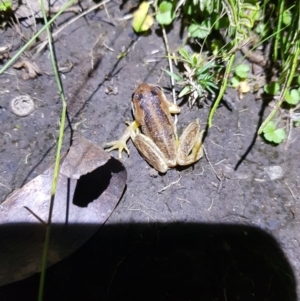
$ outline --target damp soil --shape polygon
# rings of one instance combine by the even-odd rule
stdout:
[[[250,93],[239,101],[235,91],[229,90],[228,94],[235,106],[230,110],[223,103],[216,112],[213,126],[207,130],[204,142],[205,154],[201,160],[192,166],[169,170],[166,174],[153,176],[153,170],[143,159],[130,141],[129,145],[130,156],[123,154],[122,161],[128,172],[127,187],[116,209],[94,237],[72,255],[51,267],[47,271],[44,300],[269,300],[299,300],[300,260],[300,218],[298,214],[300,189],[300,130],[296,128],[290,134],[288,141],[277,146],[271,145],[256,135],[259,125],[270,111],[270,107]],[[138,38],[133,33],[130,22],[111,24],[104,10],[98,10],[68,26],[54,43],[58,64],[72,63],[73,69],[60,75],[68,105],[68,122],[62,151],[67,152],[73,134],[78,132],[98,145],[120,138],[126,127],[125,122],[132,119],[131,98],[136,87],[142,82],[160,85],[171,100],[169,79],[163,69],[168,68],[162,36],[159,27],[154,27],[149,35]],[[47,48],[35,61],[43,73],[34,79],[23,80],[22,70],[10,69],[0,77],[0,121],[1,125],[0,148],[0,194],[2,202],[13,192],[47,169],[54,161],[56,143],[62,106],[52,71]],[[39,274],[0,288],[0,300],[37,299]],[[185,102],[180,103],[181,109],[177,126],[179,134],[193,120],[199,118],[204,129],[212,102],[207,101],[189,108]],[[9,109],[12,98],[28,94],[35,102],[35,110],[26,117],[18,117]],[[122,6],[116,2],[109,2],[106,7],[112,18],[121,17],[130,10],[129,4]],[[172,52],[183,42],[179,28],[168,28],[168,41]],[[14,31],[9,28],[1,31],[0,42],[19,43]],[[131,50],[120,60],[117,56],[127,49]],[[68,13],[57,24],[73,16]],[[274,179],[274,170],[278,173]]]

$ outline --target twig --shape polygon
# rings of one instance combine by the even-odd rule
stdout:
[[[213,205],[214,201],[214,199],[212,198],[210,207],[207,209],[206,210],[206,211],[210,211]]]
[[[130,208],[132,207],[136,204],[140,205],[144,207],[148,210],[152,210],[156,212],[158,211],[156,209],[147,207],[145,204],[139,202],[135,202],[133,203],[127,207],[127,210],[131,211],[140,210],[142,209],[136,208]]]
[[[162,29],[163,37],[166,49],[168,60],[170,72],[173,73],[173,69],[171,57],[169,47],[166,33],[165,28],[162,24]],[[170,77],[171,79],[172,95],[173,99],[173,103],[176,104],[176,98],[175,89],[174,78],[172,77]],[[174,117],[174,122],[175,126],[176,126],[178,119],[176,113]]]
[[[178,183],[181,179],[181,174],[179,174],[179,178],[175,181],[166,186],[157,192],[160,193],[164,191],[173,185]]]
[[[199,174],[194,174],[198,176],[199,176],[203,174],[205,170],[203,167],[204,166],[200,166],[202,167],[202,172]]]
[[[202,146],[207,160],[212,169],[216,176],[221,182],[222,180],[222,179],[219,175],[215,170],[209,158],[205,147],[203,146],[205,145]]]
[[[41,218],[30,209],[29,207],[25,206],[23,207],[30,212],[39,222],[45,226],[48,224]]]
[[[297,197],[296,197],[291,189],[288,184],[286,180],[284,180],[284,182],[291,194],[295,201],[297,201]]]

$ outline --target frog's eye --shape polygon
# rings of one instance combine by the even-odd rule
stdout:
[[[152,91],[150,91],[153,96],[157,96],[160,91],[161,90],[157,87],[155,86],[150,90]]]
[[[134,96],[134,98],[140,101],[142,100],[143,96],[143,94],[139,93],[135,93]]]

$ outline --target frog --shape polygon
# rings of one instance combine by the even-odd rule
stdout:
[[[169,101],[159,86],[153,85],[146,83],[141,83],[135,91],[132,98],[132,109],[134,118],[134,122],[125,122],[128,126],[119,140],[106,143],[103,148],[108,148],[106,151],[119,150],[119,159],[122,159],[122,151],[124,150],[129,155],[129,151],[127,147],[127,142],[130,138],[142,156],[154,169],[163,174],[167,172],[168,170],[177,166],[185,166],[193,164],[199,160],[203,155],[202,141],[204,130],[200,130],[200,123],[199,119],[190,123],[184,130],[178,139],[175,123],[171,114],[180,114],[180,106]]]

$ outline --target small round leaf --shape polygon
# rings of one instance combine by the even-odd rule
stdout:
[[[206,20],[200,24],[196,23],[190,25],[188,29],[189,35],[194,38],[204,39],[205,38],[208,36],[211,30],[211,25],[209,20]]]
[[[245,64],[241,64],[237,66],[235,70],[235,74],[239,77],[243,79],[247,78],[248,76],[248,74],[250,70],[250,66]]]
[[[156,19],[159,24],[164,25],[170,25],[175,17],[175,15],[173,11],[173,7],[172,3],[165,1],[163,1],[159,6],[158,11],[159,9],[159,11],[156,16]]]
[[[239,86],[240,80],[236,77],[232,77],[231,79],[231,83],[232,87],[234,87],[235,88]]]
[[[290,25],[290,24],[292,20],[291,12],[289,10],[285,10],[283,13],[283,17],[282,19],[283,23],[287,26]]]
[[[264,90],[265,92],[266,93],[270,95],[275,95],[279,92],[280,88],[280,84],[279,86],[278,82],[272,82],[264,86]]]
[[[298,90],[296,89],[292,89],[292,90],[287,92],[285,96],[285,98],[286,102],[292,105],[297,105],[300,101],[300,94]]]

